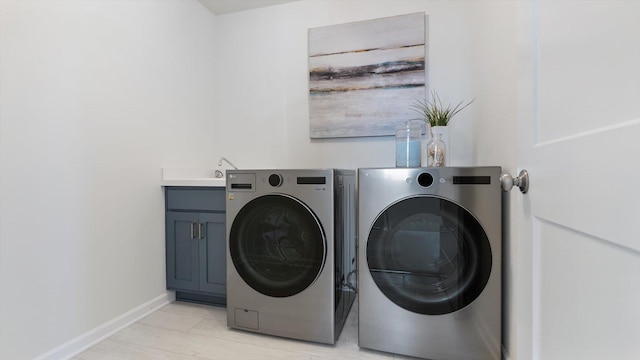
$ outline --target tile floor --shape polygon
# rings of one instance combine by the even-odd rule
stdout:
[[[369,359],[373,360],[414,359],[409,357],[362,349],[357,346],[357,300],[352,309],[338,341],[334,346],[287,339],[230,329],[226,325],[226,308],[203,305],[177,301],[161,308],[142,319],[118,332],[73,358],[75,360],[139,359],[144,360],[227,360],[231,359],[290,360],[322,360]]]

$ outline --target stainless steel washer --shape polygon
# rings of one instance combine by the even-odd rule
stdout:
[[[231,170],[227,172],[227,323],[229,327],[244,330],[296,339],[332,344],[337,340],[355,298],[356,279],[355,200],[356,183],[355,171],[328,169],[312,170]]]
[[[360,347],[437,360],[484,359],[501,359],[501,208],[500,167],[446,168],[414,168],[358,169],[359,201],[359,343]]]

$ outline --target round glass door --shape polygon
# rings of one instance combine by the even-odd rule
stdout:
[[[375,283],[385,296],[404,309],[417,313],[432,315],[447,314],[463,308],[475,300],[487,284],[491,270],[492,260],[490,244],[484,230],[475,217],[463,208],[448,200],[435,197],[418,196],[402,200],[390,206],[378,216],[369,233],[366,252],[368,267]]]
[[[266,295],[276,297],[285,297],[294,295],[302,291],[312,284],[320,273],[324,265],[326,254],[325,237],[319,221],[309,208],[294,198],[283,195],[265,195],[252,200],[243,207],[235,218],[230,231],[229,246],[230,253],[234,266],[244,281],[255,290]]]

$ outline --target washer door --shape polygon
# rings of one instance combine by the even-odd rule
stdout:
[[[294,295],[302,291],[312,284],[322,271],[326,256],[326,242],[323,229],[314,213],[305,205],[294,198],[284,195],[265,195],[252,200],[243,207],[235,218],[230,231],[229,246],[230,254],[235,268],[244,281],[255,290],[263,294],[274,297],[285,297]]]
[[[491,270],[492,260],[490,244],[485,232],[473,215],[463,208],[448,200],[435,197],[418,196],[402,200],[390,206],[378,216],[370,231],[367,243],[366,255],[369,269],[375,283],[385,296],[401,307],[412,312],[431,315],[439,315],[454,312],[468,305],[476,299],[487,284]]]

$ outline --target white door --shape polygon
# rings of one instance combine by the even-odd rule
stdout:
[[[519,267],[516,281],[517,341],[515,359],[640,359],[640,0],[623,1],[556,1],[522,2],[518,4],[518,66],[519,167],[530,171],[530,191],[525,195],[511,193],[519,198],[515,216],[520,237],[513,242],[518,248]]]

